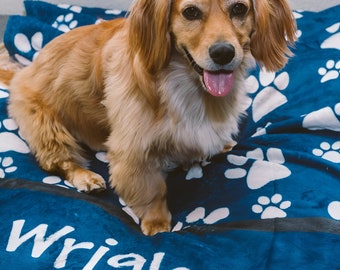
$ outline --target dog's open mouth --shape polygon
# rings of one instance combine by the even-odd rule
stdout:
[[[202,77],[202,81],[207,91],[212,95],[218,97],[223,97],[228,95],[232,90],[234,82],[234,76],[233,71],[224,70],[212,71],[205,70],[198,65],[194,60],[190,53],[184,47],[184,50],[189,61],[196,72]]]

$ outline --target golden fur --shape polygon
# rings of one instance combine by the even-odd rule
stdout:
[[[254,58],[268,70],[277,70],[284,66],[290,52],[287,46],[295,40],[295,22],[285,0],[139,0],[134,3],[128,18],[109,21],[76,29],[55,39],[44,48],[32,64],[15,75],[10,85],[9,113],[17,122],[22,133],[40,164],[45,170],[61,174],[79,190],[87,192],[106,187],[102,177],[86,169],[86,162],[79,143],[84,143],[94,150],[107,150],[110,167],[110,184],[141,219],[141,230],[147,235],[170,230],[171,216],[166,204],[166,187],[163,171],[173,163],[185,165],[202,160],[223,150],[225,145],[232,144],[234,135],[238,133],[238,123],[244,107],[242,103],[247,93],[242,85],[245,68],[252,64]],[[223,88],[221,92],[215,88],[208,93],[208,80],[215,81],[217,76],[230,78],[220,83],[232,83],[232,89]]]

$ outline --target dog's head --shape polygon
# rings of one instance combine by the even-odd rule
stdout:
[[[252,56],[269,71],[278,70],[284,66],[290,53],[288,46],[295,41],[296,25],[290,9],[285,0],[152,0],[138,0],[131,11],[130,20],[130,43],[148,71],[154,73],[166,65],[168,61],[172,45],[186,58],[188,62],[197,73],[205,89],[214,96],[226,96],[233,86],[234,71],[245,65]]]

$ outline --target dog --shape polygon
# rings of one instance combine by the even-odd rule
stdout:
[[[246,69],[254,65],[255,60],[268,71],[274,71],[283,67],[291,55],[290,47],[296,40],[296,24],[288,4],[283,0],[138,0],[133,3],[129,16],[89,26],[80,27],[58,37],[44,47],[32,64],[16,73],[10,83],[9,114],[19,125],[21,134],[26,140],[43,170],[59,174],[67,179],[80,191],[89,192],[107,188],[104,179],[99,175],[87,169],[87,162],[81,145],[85,144],[93,150],[105,150],[109,161],[110,185],[141,220],[141,230],[146,235],[171,231],[171,215],[166,204],[166,187],[164,170],[172,164],[188,166],[217,154],[231,147],[238,132],[238,126],[245,109],[246,89],[243,83]]]

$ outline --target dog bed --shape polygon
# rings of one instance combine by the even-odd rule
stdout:
[[[190,269],[340,269],[340,60],[340,5],[318,13],[299,11],[293,12],[297,20],[299,40],[293,50],[295,55],[285,68],[275,73],[269,73],[258,68],[251,70],[247,82],[249,94],[247,116],[243,119],[237,145],[230,153],[219,155],[202,164],[196,164],[187,171],[177,168],[168,174],[168,204],[173,216],[172,232],[146,237],[140,231],[137,219],[121,199],[111,189],[95,194],[78,193],[66,180],[41,170],[36,162],[15,123],[7,114],[8,90],[4,85],[0,86],[0,211],[0,269],[7,269],[175,269],[179,270]],[[44,45],[57,36],[76,27],[126,15],[124,11],[64,5],[54,5],[36,1],[25,1],[26,16],[13,16],[9,19],[4,41],[10,57],[22,65],[28,65]],[[108,179],[108,166],[104,152],[88,152],[91,169]],[[1,50],[1,67],[18,66],[6,58],[7,51]]]

